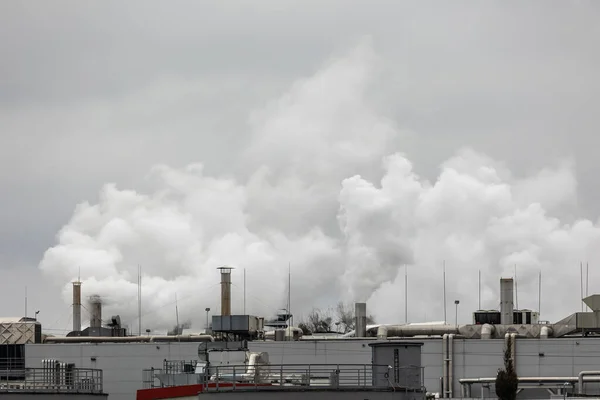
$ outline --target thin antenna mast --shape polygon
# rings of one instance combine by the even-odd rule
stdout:
[[[291,311],[291,262],[289,262],[288,265],[288,314],[290,314],[290,329],[293,325],[293,317]]]
[[[584,311],[583,294],[583,265],[581,261],[580,263],[580,295],[581,309],[582,313]]]
[[[588,297],[589,295],[589,262],[586,262],[586,284],[585,293],[585,297]],[[589,310],[589,307],[586,308]]]
[[[408,300],[407,289],[408,291],[407,280],[407,266],[406,264],[404,265],[405,269],[405,324],[409,323],[408,322],[408,309],[407,305]]]
[[[141,298],[142,294],[142,290],[141,288],[142,284],[141,265],[138,265],[138,335],[141,336],[142,324],[141,314],[142,312],[142,302]]]
[[[246,268],[244,268],[243,274],[244,272],[243,279],[244,288],[243,291],[243,314],[246,315]]]
[[[517,266],[515,263],[514,267],[514,271],[515,289],[515,303],[517,311],[519,309],[518,304],[518,295],[517,276]]]
[[[177,293],[175,293],[175,298],[176,324],[176,330],[175,334],[178,335],[179,335],[183,332],[180,333],[180,328],[178,312],[178,306],[177,297]]]
[[[539,273],[539,277],[538,294],[538,316],[542,315],[541,314],[541,298],[542,280],[542,273],[540,269]]]
[[[27,286],[25,286],[25,300],[24,298],[25,302],[25,317],[27,317],[28,312],[27,295]]]
[[[445,259],[443,262],[443,293],[444,299],[443,297],[444,315],[444,323],[445,325],[447,321],[447,317],[446,298],[446,268]]]
[[[481,310],[481,270],[478,270],[478,309]]]

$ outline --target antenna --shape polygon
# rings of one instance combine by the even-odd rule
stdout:
[[[179,329],[180,329],[178,311],[178,306],[177,297],[177,293],[175,293],[175,298],[176,324],[176,333],[174,334],[178,335],[180,334]]]
[[[446,324],[447,320],[446,298],[446,268],[445,259],[443,262],[443,294],[444,318],[444,324]]]
[[[246,315],[246,268],[244,268],[243,273],[243,314]]]
[[[406,264],[404,265],[405,269],[405,324],[409,323],[408,322],[408,310],[407,306],[408,302],[407,287],[408,289],[407,282],[407,268]]]
[[[478,309],[481,310],[481,270],[478,270]]]
[[[541,314],[541,298],[542,280],[542,273],[540,269],[539,273],[539,277],[538,294],[538,316],[542,315]]]
[[[293,317],[291,311],[291,262],[289,262],[288,265],[288,314],[290,314],[290,325],[288,326],[292,327],[293,325]]]
[[[27,286],[25,286],[25,316],[26,318],[28,313],[27,296]]]
[[[584,311],[583,292],[583,265],[581,261],[580,263],[580,295],[581,309],[582,313]]]
[[[589,295],[589,262],[587,262],[586,265],[586,285],[585,296],[588,297]],[[589,306],[588,309],[590,309]]]
[[[514,281],[515,291],[515,303],[517,311],[519,309],[518,304],[518,296],[517,277],[517,266],[515,263],[514,268],[514,277],[515,283]]]
[[[142,302],[141,298],[142,294],[142,280],[141,269],[141,265],[138,265],[138,335],[141,336],[142,322],[141,316],[142,310]]]

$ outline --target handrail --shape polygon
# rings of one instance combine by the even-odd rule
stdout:
[[[245,365],[234,365],[216,366],[211,368],[210,376],[205,383],[205,390],[236,390],[237,385],[246,390],[252,389],[265,390],[273,389],[286,390],[302,387],[302,389],[321,389],[325,387],[343,388],[384,389],[399,391],[406,390],[417,391],[424,390],[422,367],[412,366],[399,368],[396,377],[390,376],[390,367],[386,365],[358,364],[270,364],[268,365],[257,365],[250,369]]]
[[[81,393],[96,394],[103,393],[103,371],[99,369],[71,368],[64,368],[62,365],[55,368],[33,368],[11,369],[0,371],[0,393],[17,391],[26,392],[36,392]]]
[[[175,366],[186,363],[185,361],[165,361],[162,368],[143,369],[143,385],[145,389],[176,386],[182,382],[189,384],[202,384],[205,390],[215,391],[232,390],[238,388],[267,390],[271,389],[314,388],[332,387],[341,388],[384,389],[400,391],[424,391],[424,368],[420,366],[406,366],[393,370],[389,365],[357,364],[262,364],[210,365],[206,374],[183,370]]]

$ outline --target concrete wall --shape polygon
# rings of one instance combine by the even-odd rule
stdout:
[[[104,370],[104,388],[112,400],[130,400],[135,394],[136,390],[142,388],[142,370],[152,367],[161,368],[163,360],[196,360],[198,343],[143,343],[125,344],[25,344],[26,367],[40,367],[42,358],[52,358],[75,363],[77,367],[100,368]],[[516,369],[519,376],[576,376],[581,370],[600,370],[600,339],[588,338],[572,338],[568,339],[516,339]],[[335,340],[311,341],[249,342],[250,351],[268,352],[271,364],[293,363],[300,364],[371,364],[371,350],[368,345],[373,339],[343,341]],[[461,397],[461,388],[457,380],[462,378],[495,377],[498,369],[502,367],[503,339],[481,340],[454,339],[454,397]],[[422,363],[426,388],[430,392],[440,392],[440,378],[442,374],[442,339],[415,339],[425,344],[422,348]],[[586,389],[593,394],[600,394],[600,387],[594,383],[586,383]],[[472,397],[479,397],[482,389],[477,385],[472,386]],[[490,396],[495,397],[492,385]]]

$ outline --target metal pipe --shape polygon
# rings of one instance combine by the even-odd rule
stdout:
[[[355,303],[355,337],[366,337],[366,324],[367,320],[366,315],[366,303]]]
[[[517,368],[516,363],[516,338],[517,334],[515,333],[506,333],[505,336],[505,346],[508,346],[509,341],[510,342],[511,348],[511,353],[510,355],[514,371],[516,372]]]
[[[513,298],[514,300],[513,287],[514,283],[512,278],[502,278],[500,281],[501,309],[501,325],[509,325],[513,324],[514,318],[513,314],[514,310]]]
[[[553,376],[549,377],[518,377],[518,381],[521,383],[560,383],[569,382],[576,383],[579,381],[579,377],[566,377]],[[459,384],[466,384],[489,383],[495,383],[496,377],[485,377],[481,378],[463,378],[459,379]],[[600,376],[587,376],[589,377],[584,377],[584,381],[596,382],[600,382]]]
[[[600,371],[581,371],[578,376],[578,392],[579,394],[583,394],[584,392],[583,388],[584,376],[599,376],[600,378]]]
[[[225,266],[217,268],[221,271],[221,316],[227,316],[231,315],[231,271],[233,268]]]
[[[496,330],[494,325],[488,324],[483,324],[481,328],[481,339],[491,339]]]
[[[442,335],[442,364],[443,368],[442,375],[442,397],[446,399],[447,393],[447,379],[448,375],[447,368],[447,334]]]
[[[377,335],[378,339],[386,339],[392,336],[399,337],[422,336],[441,336],[445,334],[459,334],[460,326],[443,324],[437,325],[430,325],[424,324],[420,325],[414,324],[416,325],[380,325],[377,329]]]
[[[214,338],[210,335],[174,335],[168,336],[139,336],[117,337],[86,337],[82,336],[78,337],[47,337],[44,339],[44,343],[100,343],[104,342],[109,343],[120,343],[143,342],[165,342],[169,341],[194,342],[201,342],[214,341]]]
[[[90,318],[90,328],[100,328],[102,325],[102,304],[101,300],[99,296],[95,295],[90,298],[91,313]]]
[[[552,327],[548,326],[542,326],[540,330],[540,339],[547,339],[551,336],[553,335],[553,331]]]
[[[387,339],[388,329],[387,331],[387,326],[383,325],[382,325],[377,328],[377,339],[381,340],[385,340]]]
[[[455,334],[449,334],[448,337],[448,376],[449,388],[448,386],[449,396],[447,397],[453,398],[453,386],[454,388],[453,381],[454,377],[453,370],[454,372],[453,365],[453,360],[454,340]]]
[[[81,283],[78,279],[78,281],[73,282],[73,332],[81,332]]]

